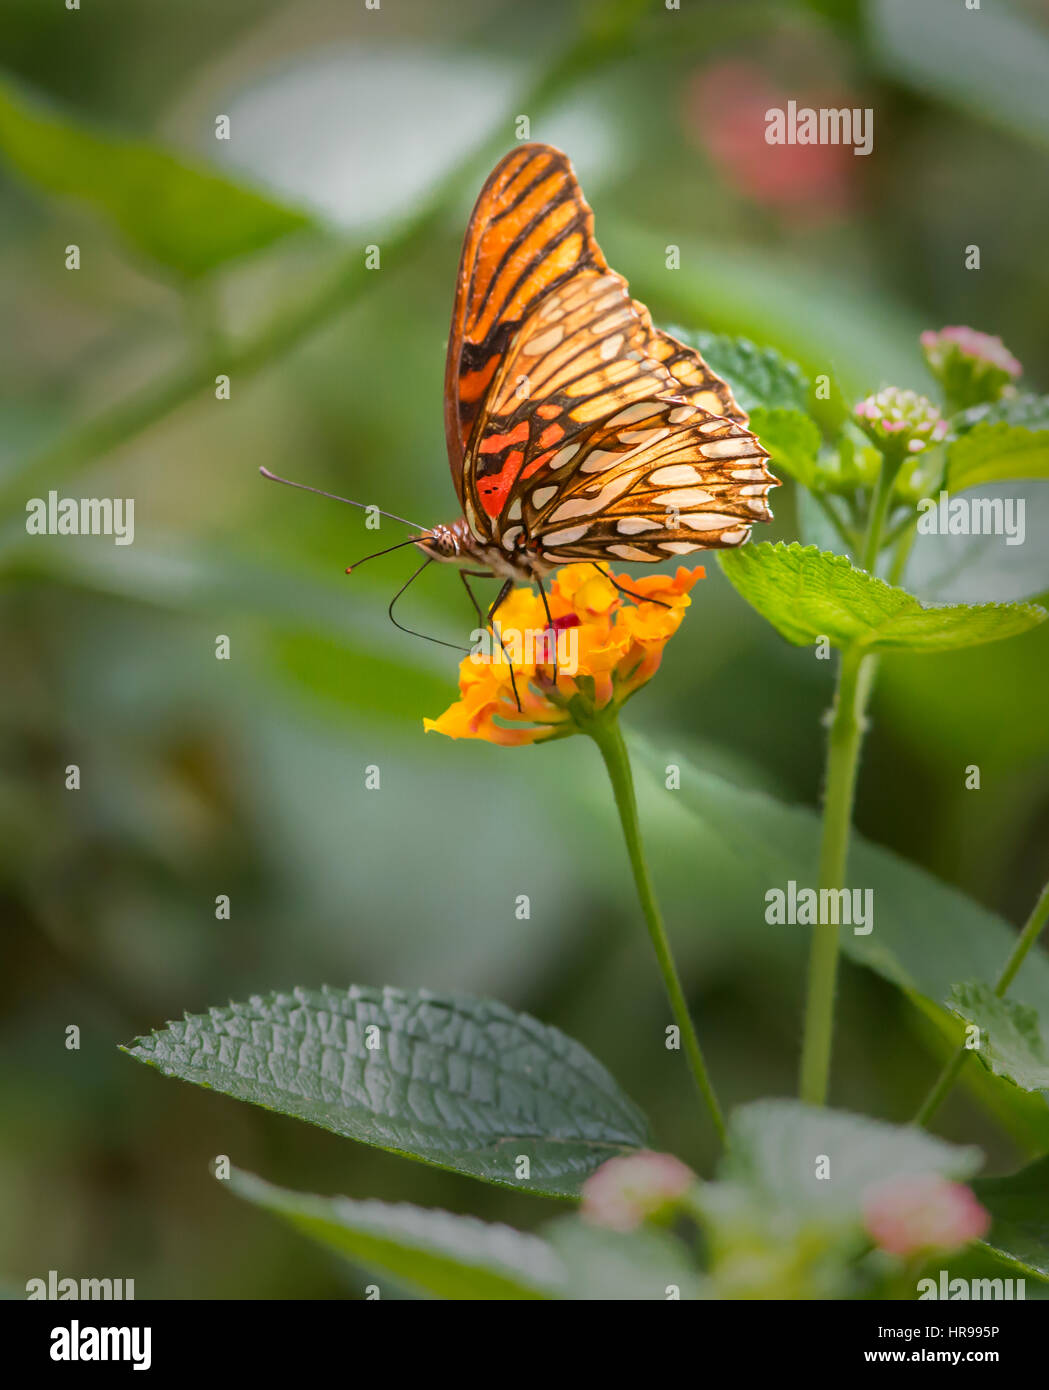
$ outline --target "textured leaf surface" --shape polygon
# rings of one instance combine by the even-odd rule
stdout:
[[[515,1189],[553,1196],[574,1196],[587,1176],[608,1158],[648,1144],[645,1118],[587,1050],[557,1030],[495,1002],[418,992],[352,986],[349,990],[298,988],[190,1016],[138,1040],[128,1053],[163,1072],[320,1126],[346,1137]],[[520,1158],[529,1159],[530,1177],[515,1176]]]
[[[272,1185],[254,1175],[234,1169],[228,1184],[236,1195],[279,1216],[312,1239],[380,1276],[384,1273],[418,1293],[445,1299],[517,1300],[557,1296],[565,1281],[565,1269],[549,1243],[541,1238],[467,1216],[409,1205],[302,1194]]]
[[[804,412],[809,384],[800,368],[771,347],[759,347],[746,338],[688,330],[675,326],[668,330],[674,337],[698,350],[713,370],[728,382],[739,405],[748,413],[758,407]]]
[[[993,1225],[983,1243],[1028,1271],[1049,1279],[1049,1155],[1008,1176],[978,1179],[972,1184],[979,1199],[992,1215]]]
[[[719,1178],[743,1186],[763,1205],[787,1212],[800,1221],[855,1220],[865,1189],[885,1179],[931,1173],[964,1180],[980,1168],[983,1159],[979,1149],[951,1145],[913,1126],[897,1126],[859,1115],[811,1106],[791,1100],[763,1100],[739,1108],[730,1119],[730,1148],[719,1169]],[[829,1178],[817,1178],[817,1159],[824,1154],[829,1161]]]
[[[855,647],[871,650],[903,649],[942,651],[1003,639],[1026,631],[1046,619],[1046,611],[1032,604],[996,604],[925,607],[915,597],[853,566],[847,558],[809,546],[765,542],[718,555],[723,570],[738,592],[789,641],[804,646],[825,635],[835,647]]]
[[[190,276],[201,274],[226,261],[267,246],[276,239],[310,224],[306,216],[203,168],[195,168],[170,153],[140,141],[89,129],[51,109],[12,83],[0,80],[0,152],[23,177],[49,193],[82,199],[97,206],[133,246],[157,262]]]
[[[980,424],[962,435],[949,446],[946,480],[947,491],[954,493],[986,484],[1023,479],[1049,479],[1049,428],[1032,429],[1004,422]]]
[[[976,1024],[980,1030],[980,1047],[973,1051],[994,1074],[1004,1076],[1027,1091],[1049,1091],[1049,1055],[1042,1035],[1037,1011],[1011,999],[997,997],[990,986],[982,982],[967,982],[953,987],[948,1003],[951,1010],[968,1023]]]
[[[821,439],[818,427],[810,417],[800,411],[791,409],[758,407],[751,411],[750,426],[771,456],[771,470],[779,475],[788,475],[809,488],[814,482]]]

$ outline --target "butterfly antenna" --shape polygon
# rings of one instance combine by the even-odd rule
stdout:
[[[470,652],[471,648],[454,644],[408,628],[398,622],[394,615],[394,607],[403,594],[410,586],[433,561],[433,557],[428,557],[397,592],[390,602],[388,609],[388,616],[395,627],[407,634],[459,651]],[[404,542],[409,545],[414,542]]]
[[[416,530],[429,533],[427,528],[404,518],[378,508],[372,508],[372,504],[367,504],[342,497],[312,486],[292,481],[279,476],[264,467],[260,467],[259,472],[269,480],[303,490],[365,510],[375,510],[378,514],[387,518],[409,526]]]
[[[387,554],[405,547],[415,545],[418,539],[423,539],[423,537],[410,539],[373,553],[366,556],[346,568],[345,573],[350,574],[367,561]]]

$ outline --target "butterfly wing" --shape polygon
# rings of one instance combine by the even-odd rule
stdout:
[[[526,543],[551,563],[580,558],[656,561],[704,547],[739,545],[756,519],[770,519],[765,494],[777,482],[764,466],[765,454],[727,387],[692,350],[653,328],[646,308],[631,299],[624,279],[610,270],[593,237],[592,218],[565,155],[545,145],[518,148],[497,166],[478,201],[464,247],[448,361],[447,424],[451,463],[467,521],[478,539],[512,550]]]

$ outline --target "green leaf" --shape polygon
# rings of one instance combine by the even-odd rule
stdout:
[[[952,417],[950,423],[952,432],[959,435],[967,432],[979,425],[1004,423],[1022,427],[1032,431],[1049,430],[1049,396],[1028,394],[1004,398],[992,403],[974,406]]]
[[[994,1074],[1003,1076],[1028,1091],[1049,1091],[1049,1056],[1041,1032],[1037,1011],[1008,998],[999,998],[985,982],[967,982],[954,985],[947,1002],[950,1009],[967,1023],[974,1024],[980,1029],[980,1046],[974,1050],[981,1060]]]
[[[953,1178],[968,1178],[982,1166],[982,1155],[977,1148],[951,1145],[914,1126],[898,1126],[863,1116],[780,1099],[754,1102],[737,1109],[730,1118],[728,1151],[719,1168],[718,1178],[746,1189],[759,1204],[803,1222],[829,1225],[858,1222],[864,1189],[887,1179],[931,1173]],[[817,1159],[821,1154],[829,1158],[829,1178],[817,1177]]]
[[[1012,1263],[1033,1274],[1049,1279],[1049,1155],[1008,1176],[977,1179],[972,1185],[977,1197],[992,1215],[992,1228],[983,1243]]]
[[[946,479],[947,490],[952,493],[986,484],[1022,479],[1049,479],[1049,429],[1032,430],[1002,422],[993,424],[981,424],[961,436],[949,445]]]
[[[998,640],[1027,631],[1046,619],[1046,611],[1032,604],[997,604],[926,607],[911,595],[853,566],[846,557],[820,551],[814,546],[764,542],[719,555],[721,567],[738,592],[788,640],[802,646],[826,636],[833,646],[868,650],[907,649],[941,651]]]
[[[125,1051],[160,1071],[308,1122],[349,1138],[516,1190],[560,1197],[576,1196],[584,1179],[607,1159],[649,1144],[645,1118],[587,1050],[557,1030],[495,1002],[411,991],[353,986],[347,990],[297,988],[189,1016],[141,1039]],[[514,1171],[521,1157],[529,1159],[530,1177],[517,1179]]]
[[[676,1291],[682,1301],[701,1298],[704,1282],[694,1259],[680,1239],[647,1225],[627,1234],[591,1225],[579,1216],[561,1218],[543,1227],[543,1234],[565,1267],[564,1298],[588,1301],[665,1301]]]
[[[445,1299],[526,1300],[556,1296],[565,1280],[563,1265],[547,1241],[500,1224],[489,1224],[476,1218],[409,1205],[304,1194],[277,1187],[252,1174],[234,1169],[228,1184],[236,1195],[273,1213],[320,1244],[378,1274],[383,1272],[414,1292]]]
[[[676,326],[666,330],[676,338],[699,352],[712,370],[728,382],[739,405],[748,413],[759,407],[805,412],[808,384],[800,368],[771,347],[758,347],[748,339],[699,331],[694,332]]]
[[[134,247],[160,264],[189,276],[198,276],[233,258],[255,251],[311,223],[307,216],[145,142],[90,129],[58,113],[11,82],[0,80],[0,151],[23,177],[49,193],[81,199],[98,207]]]
[[[748,941],[757,960],[802,963],[811,937],[811,926],[769,924],[766,917],[770,889],[785,892],[791,879],[800,887],[819,885],[820,815],[811,806],[787,805],[762,791],[746,789],[692,764],[681,748],[653,748],[634,736],[631,740],[643,821],[649,829],[657,878],[675,884],[680,903],[691,908],[698,887],[716,904],[716,927],[701,917],[692,930],[705,941],[726,936]],[[841,949],[853,962],[875,972],[909,997],[956,1048],[962,1029],[945,1004],[955,980],[995,978],[1016,944],[1016,927],[890,850],[869,842],[854,830],[850,842],[847,884],[873,893],[872,930],[858,934],[846,923],[840,927]],[[1044,1103],[976,1067],[969,1067],[966,1081],[1024,1144],[1049,1144],[1049,1116]],[[1038,1010],[1043,1034],[1049,1037],[1049,953],[1034,948],[1011,989],[1011,996]],[[666,790],[666,767],[672,764],[680,768],[680,788]],[[930,1086],[937,1063],[927,1062]],[[684,884],[680,864],[687,858],[688,868]]]
[[[770,454],[773,472],[787,474],[810,489],[814,485],[821,439],[818,427],[809,416],[796,409],[756,407],[750,413],[750,427]]]

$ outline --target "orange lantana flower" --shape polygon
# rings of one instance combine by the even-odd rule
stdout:
[[[667,641],[676,631],[690,602],[689,591],[706,571],[681,567],[675,575],[612,576],[583,562],[563,567],[551,582],[548,598],[552,630],[540,595],[527,588],[514,589],[497,611],[494,635],[490,634],[460,663],[460,697],[437,720],[424,719],[424,727],[456,738],[476,738],[503,745],[517,745],[549,740],[584,731],[584,726],[601,712],[617,709],[657,672]],[[612,578],[639,598],[625,598],[613,583]]]

